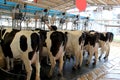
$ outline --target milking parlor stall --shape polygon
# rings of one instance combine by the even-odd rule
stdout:
[[[120,0],[0,0],[0,80],[120,80]]]

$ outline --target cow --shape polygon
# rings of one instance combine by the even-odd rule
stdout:
[[[42,54],[47,53],[48,56],[50,60],[51,66],[49,74],[48,72],[48,77],[51,77],[53,73],[54,67],[55,69],[56,61],[57,59],[59,62],[59,74],[58,75],[62,76],[63,74],[62,73],[64,61],[63,62],[63,57],[65,52],[65,48],[67,40],[67,38],[66,34],[59,31],[50,31],[40,30],[40,34],[42,35],[43,39],[42,39],[44,43],[43,44],[43,48],[44,48],[42,52]]]
[[[3,39],[6,33],[8,34],[9,33],[14,29],[11,28],[1,28],[0,33],[0,40],[2,43],[3,45]],[[7,63],[7,69],[8,71],[13,69],[14,64],[13,63],[13,58],[10,58],[5,56],[5,59]],[[11,62],[11,66],[10,64]],[[16,29],[16,31],[17,31],[17,30]],[[18,29],[18,31],[19,31],[19,30]]]
[[[36,80],[40,80],[40,63],[39,59],[40,61],[39,57],[42,51],[42,43],[41,36],[38,32],[32,31],[21,30],[11,29],[11,31],[9,30],[4,31],[5,34],[1,34],[3,35],[1,42],[2,49],[5,57],[6,58],[10,58],[11,61],[12,60],[11,64],[12,62],[13,64],[13,59],[21,59],[23,62],[24,63],[27,74],[27,76],[26,80],[30,80],[32,71],[32,67],[31,64],[35,64],[36,70]],[[7,66],[9,69],[9,61],[7,61]],[[6,59],[8,60],[10,60],[8,59]]]
[[[112,32],[101,32],[99,33],[100,37],[99,42],[99,46],[101,49],[101,53],[99,57],[99,60],[101,60],[102,55],[105,53],[104,59],[107,60],[108,60],[108,58],[110,50],[110,43],[113,41],[114,35]]]
[[[99,33],[98,32],[90,31],[85,31],[86,35],[86,37],[84,47],[84,51],[87,51],[89,56],[88,57],[86,64],[88,66],[89,65],[93,55],[95,55],[95,59],[94,60],[93,65],[97,65],[96,64],[98,60],[98,52],[99,44],[98,46],[99,40]]]
[[[67,34],[67,39],[68,37],[67,41],[65,53],[65,57],[68,58],[75,56],[75,60],[76,58],[75,63],[72,69],[76,70],[77,69],[81,67],[83,60],[83,48],[85,39],[85,35],[83,31],[76,30],[74,31],[64,30],[61,32],[66,32]]]

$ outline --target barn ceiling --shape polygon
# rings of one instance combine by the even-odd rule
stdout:
[[[18,4],[23,4],[21,5],[27,4],[26,9],[22,8],[21,9],[20,8],[21,12],[26,12],[31,14],[31,13],[33,14],[37,12],[38,11],[43,11],[46,7],[49,11],[49,14],[52,15],[62,16],[60,15],[64,12],[67,12],[65,11],[76,7],[75,2],[75,0],[0,0],[0,12],[4,12],[5,11],[6,14],[6,11],[4,10],[10,11],[10,14],[13,8],[14,7]],[[120,0],[87,0],[87,7],[92,6],[98,6],[96,5],[101,6],[106,6],[102,8],[106,9],[108,8],[108,11],[110,7],[112,9],[111,5],[112,6],[120,6]],[[69,17],[74,17],[75,15],[76,14],[71,14],[67,13],[65,14]],[[107,5],[108,7],[106,7]]]
[[[75,4],[75,0],[6,0],[9,1],[17,2],[21,3],[25,3],[36,6],[43,8],[52,9],[56,10],[65,11],[76,7]],[[95,5],[120,5],[120,0],[87,0],[87,4],[90,6]]]

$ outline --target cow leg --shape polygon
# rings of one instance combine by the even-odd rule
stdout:
[[[106,49],[106,54],[104,58],[104,59],[108,60],[108,58],[110,50],[110,46],[111,45],[107,44]]]
[[[39,53],[37,53],[36,58],[37,56],[36,61],[36,66],[35,64],[36,68],[36,80],[40,80],[40,64],[39,57]]]
[[[55,58],[53,57],[51,52],[49,50],[49,57],[50,59],[51,67],[48,77],[51,77],[55,66],[56,64]]]
[[[97,65],[96,64],[98,60],[98,51],[95,51],[95,58],[93,64],[93,65]]]
[[[83,62],[83,53],[82,55],[83,51],[84,50],[79,51],[81,52],[79,56],[80,62],[79,60],[80,64],[79,62],[79,67],[81,67]]]
[[[78,56],[79,52],[75,52],[75,57],[76,59],[74,67],[73,65],[73,70],[77,70],[78,65],[79,63],[78,64],[79,60],[79,54]]]
[[[25,67],[27,74],[27,79],[25,80],[30,80],[32,71],[31,62],[29,60],[27,55],[23,56],[22,55],[22,59],[25,65]],[[27,53],[22,53],[25,54]]]
[[[58,75],[62,76],[63,74],[62,73],[64,61],[63,60],[63,55],[62,55],[59,60],[59,74]]]
[[[49,61],[49,56],[47,56],[47,65],[51,65],[51,63]]]
[[[87,67],[89,65],[92,58],[92,53],[90,51],[90,54],[86,63]]]
[[[101,60],[102,54],[103,53],[100,53],[99,60]]]
[[[97,42],[94,48],[95,58],[93,64],[93,65],[97,65],[96,64],[98,60],[98,45]]]
[[[105,48],[103,45],[101,48],[101,52],[99,58],[100,61],[103,54],[104,54]]]
[[[14,66],[14,59],[12,58],[10,58],[11,66],[11,70],[13,70]]]
[[[82,42],[81,47],[79,52],[81,52],[79,58],[80,60],[79,67],[81,67],[83,62],[83,58],[84,54],[83,56],[84,50],[83,46],[84,46]]]
[[[22,70],[25,70],[25,67],[23,63],[22,64]]]
[[[91,45],[89,48],[88,54],[89,52],[89,56],[88,59],[86,63],[87,67],[89,65],[93,55],[93,47]]]
[[[10,68],[10,61],[9,57],[6,57],[5,59],[6,61],[7,69],[9,72]]]

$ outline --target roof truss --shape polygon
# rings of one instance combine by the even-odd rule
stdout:
[[[42,8],[53,9],[58,10],[65,11],[69,9],[77,7],[75,5],[75,0],[38,0],[37,3],[33,2],[29,2],[26,0],[8,0],[6,1],[11,1],[21,3],[26,3],[30,5],[37,6]],[[120,5],[120,0],[87,0],[87,3],[90,5]]]

